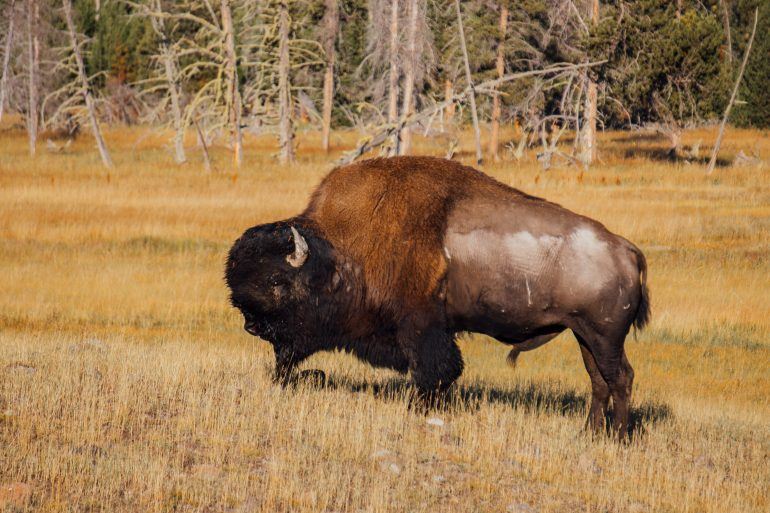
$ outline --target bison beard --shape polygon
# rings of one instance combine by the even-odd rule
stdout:
[[[250,228],[232,245],[225,274],[233,305],[244,314],[245,330],[270,342],[276,354],[276,376],[284,381],[301,361],[317,351],[342,349],[374,365],[410,373],[420,395],[427,398],[448,388],[462,372],[463,360],[454,338],[462,331],[484,333],[512,346],[509,362],[521,352],[537,348],[568,328],[575,334],[593,387],[588,423],[594,430],[602,430],[610,396],[614,405],[614,431],[626,435],[633,371],[624,352],[624,340],[632,324],[641,329],[650,316],[644,256],[638,248],[595,221],[509,187],[476,170],[451,161],[426,157],[398,157],[370,160],[333,170],[317,187],[305,212],[295,218]]]

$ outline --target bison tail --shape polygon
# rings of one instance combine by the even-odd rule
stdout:
[[[647,265],[645,256],[637,247],[633,248],[637,258],[637,263],[640,275],[641,296],[633,323],[634,327],[640,331],[649,323],[651,312],[650,296],[649,289],[647,285]]]

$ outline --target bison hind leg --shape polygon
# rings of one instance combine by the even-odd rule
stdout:
[[[634,372],[624,351],[624,341],[628,328],[613,335],[600,334],[583,322],[576,326],[573,330],[581,346],[585,365],[592,381],[592,401],[588,422],[595,431],[600,431],[603,426],[609,398],[612,397],[613,411],[612,431],[621,439],[628,437],[628,424]]]

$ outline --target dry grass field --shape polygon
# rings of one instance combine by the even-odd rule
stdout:
[[[583,432],[590,384],[573,336],[567,333],[541,349],[522,355],[516,370],[505,365],[506,346],[476,335],[461,341],[466,367],[448,410],[423,415],[407,410],[408,380],[391,372],[373,369],[342,354],[317,355],[303,367],[324,369],[330,377],[329,386],[282,389],[270,381],[272,358],[268,345],[247,335],[229,303],[222,277],[226,249],[245,228],[299,212],[332,160],[318,151],[318,133],[300,133],[299,162],[287,168],[275,164],[273,138],[247,136],[245,166],[234,174],[225,148],[213,149],[218,170],[206,174],[191,139],[191,164],[174,166],[165,139],[142,128],[113,129],[106,134],[117,167],[108,174],[101,166],[91,140],[85,135],[63,154],[46,153],[43,143],[35,160],[28,158],[24,131],[3,127],[0,138],[0,510],[139,512],[636,512],[770,512],[770,138],[767,133],[729,130],[723,149],[724,157],[756,149],[767,160],[760,166],[719,168],[707,178],[703,166],[659,160],[666,142],[630,132],[602,134],[600,163],[584,174],[569,166],[542,172],[533,155],[483,167],[504,182],[593,217],[637,243],[648,255],[653,306],[652,326],[626,343],[635,372],[633,441],[624,445]],[[684,143],[714,140],[714,131],[687,132]],[[356,133],[337,133],[333,141],[340,148],[352,147]],[[418,141],[418,153],[442,154],[444,150],[429,141]],[[461,146],[460,159],[470,162],[471,136]]]

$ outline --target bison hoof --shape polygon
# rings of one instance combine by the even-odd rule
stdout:
[[[316,369],[312,369],[299,372],[297,377],[299,381],[317,386],[322,386],[326,384],[327,380],[326,374],[322,370]]]

